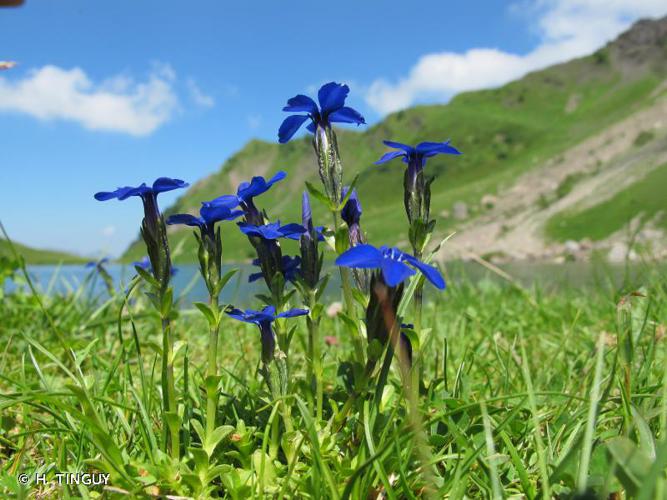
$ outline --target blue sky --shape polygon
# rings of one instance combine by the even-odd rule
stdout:
[[[663,15],[667,10],[662,0],[612,0],[428,1],[413,2],[378,0],[222,2],[218,0],[182,2],[116,0],[112,2],[27,0],[21,9],[0,9],[0,61],[15,61],[17,65],[0,73],[0,218],[12,238],[26,244],[87,254],[120,254],[137,233],[141,212],[139,200],[99,203],[92,199],[93,192],[152,180],[163,175],[195,181],[218,169],[222,162],[252,137],[275,140],[285,100],[297,93],[313,93],[321,83],[332,80],[347,82],[352,90],[349,102],[373,123],[387,113],[421,102],[445,102],[456,92],[502,84],[536,68],[588,53],[620,32],[639,17]],[[161,204],[166,207],[178,194],[162,195]]]

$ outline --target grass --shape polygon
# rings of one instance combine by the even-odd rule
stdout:
[[[667,207],[665,200],[664,188],[667,184],[667,164],[663,164],[642,178],[603,202],[578,212],[568,211],[556,214],[546,223],[546,234],[552,239],[560,241],[590,238],[597,241],[603,239],[620,230],[634,218],[640,215],[645,221],[652,219],[661,213],[665,214]],[[662,216],[657,222],[660,227],[667,229],[667,217]]]
[[[485,280],[475,285],[459,274],[450,276],[448,289],[425,307],[424,323],[433,329],[420,342],[423,376],[418,405],[430,461],[424,465],[400,382],[400,372],[392,370],[377,410],[370,400],[358,401],[342,428],[331,424],[349,394],[347,362],[353,358],[351,344],[339,319],[325,318],[321,326],[325,334],[338,337],[339,343],[325,348],[324,417],[318,421],[311,412],[306,381],[298,374],[288,381],[294,431],[275,444],[272,428],[279,414],[257,372],[260,351],[258,333],[252,325],[223,321],[220,354],[224,368],[220,386],[218,442],[208,444],[211,457],[201,456],[201,424],[206,403],[204,373],[207,326],[198,311],[182,309],[174,326],[177,339],[185,344],[176,356],[177,389],[183,397],[182,415],[191,416],[182,435],[185,457],[177,463],[160,452],[159,333],[155,314],[139,292],[129,304],[120,295],[110,299],[91,297],[85,288],[64,296],[7,295],[0,303],[0,409],[0,487],[3,497],[148,497],[168,494],[204,498],[208,497],[389,498],[475,498],[523,495],[527,498],[573,497],[587,493],[599,498],[616,491],[652,499],[655,491],[665,492],[667,401],[665,326],[667,322],[667,292],[664,277],[648,268],[645,274],[617,287],[602,277],[596,285],[548,291],[537,286],[528,290]],[[110,471],[113,484],[103,487],[19,484],[16,475],[87,470]],[[299,320],[291,353],[292,373],[301,374],[306,346],[304,320]]]

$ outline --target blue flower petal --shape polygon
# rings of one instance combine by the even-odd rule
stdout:
[[[313,100],[313,99],[307,96],[299,94],[292,98],[288,100],[287,105],[283,109],[283,111],[288,112],[306,112],[312,115],[318,114],[317,104]]]
[[[297,239],[302,234],[306,232],[306,228],[305,228],[299,224],[295,223],[291,223],[280,227],[279,231],[282,236],[293,239]],[[297,238],[293,238],[293,236],[297,236]]]
[[[279,222],[268,224],[261,226],[252,225],[245,222],[239,222],[237,224],[243,233],[250,236],[255,236],[270,240],[278,239],[285,236],[280,230]]]
[[[366,123],[364,117],[357,111],[352,108],[348,107],[343,107],[329,114],[329,122],[349,123],[364,124]]]
[[[202,219],[208,224],[212,224],[219,221],[228,220],[232,220],[243,214],[243,211],[239,210],[231,210],[228,206],[222,205],[202,205],[200,212]]]
[[[267,186],[269,187],[281,180],[282,180],[287,177],[287,173],[284,171],[278,171],[270,180],[266,182]]]
[[[263,274],[260,272],[256,273],[254,273],[249,275],[248,279],[248,283],[251,283],[260,279],[263,278]]]
[[[263,314],[272,317],[274,320],[276,316],[276,310],[275,306],[271,305],[268,305],[263,308],[261,312]]]
[[[400,149],[404,151],[409,154],[414,152],[415,151],[413,147],[402,143],[392,141],[384,140],[383,143],[388,146],[392,148],[395,148]]]
[[[348,226],[359,223],[362,212],[362,208],[355,188],[351,194],[346,203],[341,211],[341,217]],[[346,196],[349,188],[345,186],[342,193],[342,199]]]
[[[117,190],[112,192],[99,192],[94,195],[94,198],[99,201],[106,201],[111,199],[118,198],[118,193],[121,188]]]
[[[275,317],[282,318],[296,317],[298,316],[307,315],[309,312],[309,310],[305,309],[294,308],[279,314]]]
[[[200,218],[190,214],[176,214],[168,217],[166,224],[170,225],[180,224],[197,227],[201,227],[205,221]]]
[[[239,309],[236,308],[232,308],[234,309],[224,311],[231,317],[240,321],[247,322],[246,316],[245,312]]]
[[[330,82],[321,87],[318,92],[318,97],[321,113],[323,118],[332,112],[337,110],[343,107],[347,96],[349,92],[349,87],[346,85]]]
[[[154,191],[143,182],[140,186],[132,188],[132,187],[119,188],[117,191],[118,195],[118,199],[122,201],[130,197],[137,196],[144,196]]]
[[[221,205],[226,206],[231,209],[236,207],[239,205],[240,201],[237,195],[223,195],[208,202],[204,202],[203,205]]]
[[[385,163],[399,157],[405,157],[406,153],[403,151],[393,151],[385,153],[379,160],[378,160],[373,164],[378,165],[383,164]]]
[[[446,286],[444,279],[437,268],[433,266],[424,263],[412,256],[406,254],[406,260],[412,265],[418,269],[426,278],[429,281],[437,288],[443,290]]]
[[[431,142],[423,142],[417,145],[415,149],[418,153],[423,154],[429,157],[438,154],[444,154],[461,155],[460,151],[455,148],[449,144],[449,141],[441,143]]]
[[[382,273],[385,281],[388,286],[392,287],[396,286],[408,278],[416,273],[415,271],[403,263],[389,258],[382,259]]]
[[[383,259],[382,252],[373,246],[368,244],[361,244],[349,249],[343,253],[335,260],[335,265],[354,268],[377,268],[381,267]]]
[[[184,188],[188,186],[189,184],[182,180],[178,179],[174,179],[165,177],[161,177],[156,180],[153,184],[152,189],[155,194],[170,191],[175,189]]]
[[[278,134],[279,139],[279,143],[287,143],[309,117],[308,115],[291,115],[284,120],[279,129]]]
[[[306,126],[306,128],[309,132],[314,134],[317,128],[316,122],[312,121]]]

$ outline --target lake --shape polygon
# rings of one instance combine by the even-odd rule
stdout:
[[[664,272],[667,267],[663,264],[657,267],[648,264],[634,263],[628,266],[620,264],[573,262],[561,264],[528,262],[516,262],[498,266],[499,271],[492,271],[475,262],[454,262],[444,265],[444,273],[450,288],[465,282],[476,284],[487,282],[509,285],[510,279],[524,287],[539,286],[548,291],[570,286],[579,287],[591,287],[599,285],[628,288],[639,287],[647,274],[651,272]],[[48,294],[62,294],[76,291],[85,285],[85,293],[103,297],[107,294],[102,280],[83,265],[64,265],[60,266],[29,266],[28,270],[34,282],[41,291]],[[227,285],[221,296],[221,303],[231,303],[241,307],[257,306],[256,294],[265,293],[266,287],[262,279],[248,284],[248,276],[259,269],[247,264],[226,266],[223,273],[235,267],[240,270]],[[197,301],[208,301],[207,290],[199,274],[197,265],[178,265],[173,279],[174,288],[183,306],[188,306]],[[118,289],[124,289],[135,274],[134,268],[127,265],[112,264],[106,267]],[[327,303],[340,299],[338,271],[330,267],[331,276],[325,297]],[[10,292],[26,284],[18,285],[10,281],[4,284],[6,292]],[[428,285],[425,290],[427,301],[429,295],[436,292]],[[507,273],[503,277],[498,273]]]

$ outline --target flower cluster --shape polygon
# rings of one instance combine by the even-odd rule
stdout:
[[[404,180],[404,201],[413,253],[409,254],[397,248],[371,245],[361,228],[362,207],[355,178],[347,187],[343,183],[342,161],[332,123],[365,124],[360,112],[344,105],[350,90],[347,85],[330,82],[319,88],[317,101],[301,94],[289,99],[283,110],[292,114],[283,121],[278,131],[279,143],[287,143],[303,124],[311,132],[324,193],[306,182],[307,191],[303,192],[300,223],[282,223],[257,205],[257,198],[287,177],[282,170],[267,179],[259,175],[239,184],[234,194],[225,194],[201,203],[198,213],[180,213],[171,215],[165,220],[158,207],[157,198],[160,193],[186,187],[187,183],[179,179],[159,178],[151,186],[125,187],[95,194],[97,200],[141,198],[144,210],[141,231],[148,256],[135,264],[139,281],[146,282],[151,289],[147,294],[159,315],[163,338],[161,355],[165,450],[178,461],[182,452],[180,441],[183,431],[180,420],[183,406],[175,384],[175,342],[172,322],[177,317],[170,280],[173,271],[166,225],[182,225],[195,228],[200,273],[208,289],[209,302],[195,304],[205,317],[209,327],[208,361],[203,381],[206,395],[205,432],[199,436],[204,447],[215,441],[218,431],[216,419],[218,405],[220,373],[217,358],[221,319],[225,316],[259,327],[261,351],[261,372],[275,404],[280,406],[284,429],[290,433],[291,419],[287,395],[294,382],[290,376],[289,350],[294,331],[285,320],[305,315],[308,335],[304,342],[307,370],[305,387],[311,386],[315,417],[322,421],[324,408],[323,338],[319,330],[324,307],[321,301],[330,276],[323,270],[324,242],[336,251],[335,264],[339,268],[345,307],[340,315],[353,343],[353,381],[350,387],[350,399],[335,416],[344,419],[346,410],[373,380],[378,383],[375,394],[381,394],[394,352],[398,353],[403,376],[420,356],[412,342],[420,336],[421,287],[426,280],[441,291],[446,285],[440,271],[423,256],[435,222],[430,219],[430,188],[433,178],[423,175],[427,159],[443,154],[458,155],[459,151],[447,142],[423,142],[414,147],[386,140],[384,144],[396,150],[384,154],[376,163],[380,164],[399,158],[407,164]],[[248,277],[249,283],[263,279],[270,293],[256,295],[264,304],[260,311],[219,304],[221,291],[235,271],[223,274],[223,223],[240,219],[235,226],[248,240],[257,254],[252,263],[260,269]],[[333,225],[327,228],[315,225],[309,192],[331,212]],[[418,307],[415,312],[415,326],[402,323],[414,291]],[[290,256],[283,253],[280,240],[298,241],[299,254]],[[386,360],[379,374],[375,368],[381,356]],[[90,265],[103,271],[101,261]],[[364,333],[367,346],[363,348]]]

